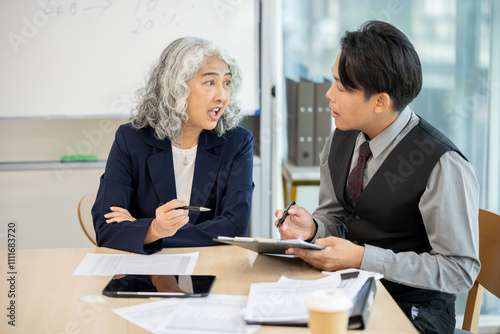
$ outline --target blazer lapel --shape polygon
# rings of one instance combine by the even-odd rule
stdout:
[[[217,179],[221,162],[221,157],[217,155],[215,148],[220,145],[225,141],[225,137],[218,137],[213,133],[204,130],[200,135],[199,145],[197,151],[191,196],[191,205],[198,206],[206,205],[208,197],[212,194],[212,190]],[[195,222],[200,214],[198,211],[190,211],[189,213],[190,221]]]
[[[176,192],[175,179],[173,164],[172,150],[170,141],[167,139],[160,141],[151,136],[145,138],[145,142],[149,145],[159,148],[160,151],[147,157],[147,166],[149,174],[150,175],[152,184],[158,198],[159,203],[165,203],[173,199],[177,198]]]

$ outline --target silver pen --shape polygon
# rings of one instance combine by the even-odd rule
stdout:
[[[179,207],[175,209],[181,209],[193,211],[211,211],[211,209],[209,208],[197,206],[182,206],[184,207]]]
[[[211,209],[209,208],[197,206],[184,206],[180,207],[174,209],[178,210],[176,209],[182,209],[192,211],[203,211],[201,212],[211,211]],[[163,203],[159,203],[158,207],[159,207],[165,204]]]

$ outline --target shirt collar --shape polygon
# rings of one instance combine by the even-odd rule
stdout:
[[[398,116],[395,121],[373,139],[369,140],[367,136],[362,132],[360,134],[357,139],[355,147],[355,152],[359,150],[359,148],[363,142],[368,141],[373,158],[376,159],[387,147],[404,129],[409,123],[412,117],[413,113],[409,107],[406,107]]]

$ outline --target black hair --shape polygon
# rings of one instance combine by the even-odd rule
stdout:
[[[358,90],[363,90],[367,99],[374,94],[385,92],[390,96],[394,103],[394,109],[401,112],[420,92],[422,85],[422,73],[421,64],[417,53],[406,35],[389,23],[378,21],[368,21],[362,25],[358,31],[346,31],[341,40],[341,53],[339,61],[339,79],[345,89],[349,91]]]

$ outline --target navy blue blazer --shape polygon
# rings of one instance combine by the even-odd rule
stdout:
[[[203,131],[199,139],[195,165],[190,205],[209,207],[211,212],[189,211],[189,223],[179,229],[175,235],[144,245],[145,236],[159,203],[166,203],[176,198],[176,191],[171,142],[167,139],[158,141],[150,128],[138,130],[132,128],[129,123],[119,127],[108,158],[104,174],[100,177],[100,185],[92,212],[98,245],[137,253],[150,254],[158,251],[165,247],[191,247],[218,244],[211,239],[220,235],[229,236],[244,236],[248,229],[251,210],[251,202],[254,185],[252,180],[253,160],[253,134],[242,127],[237,127],[227,132],[221,137],[210,131]],[[111,205],[126,208],[136,220],[107,224],[103,215],[109,213]]]

